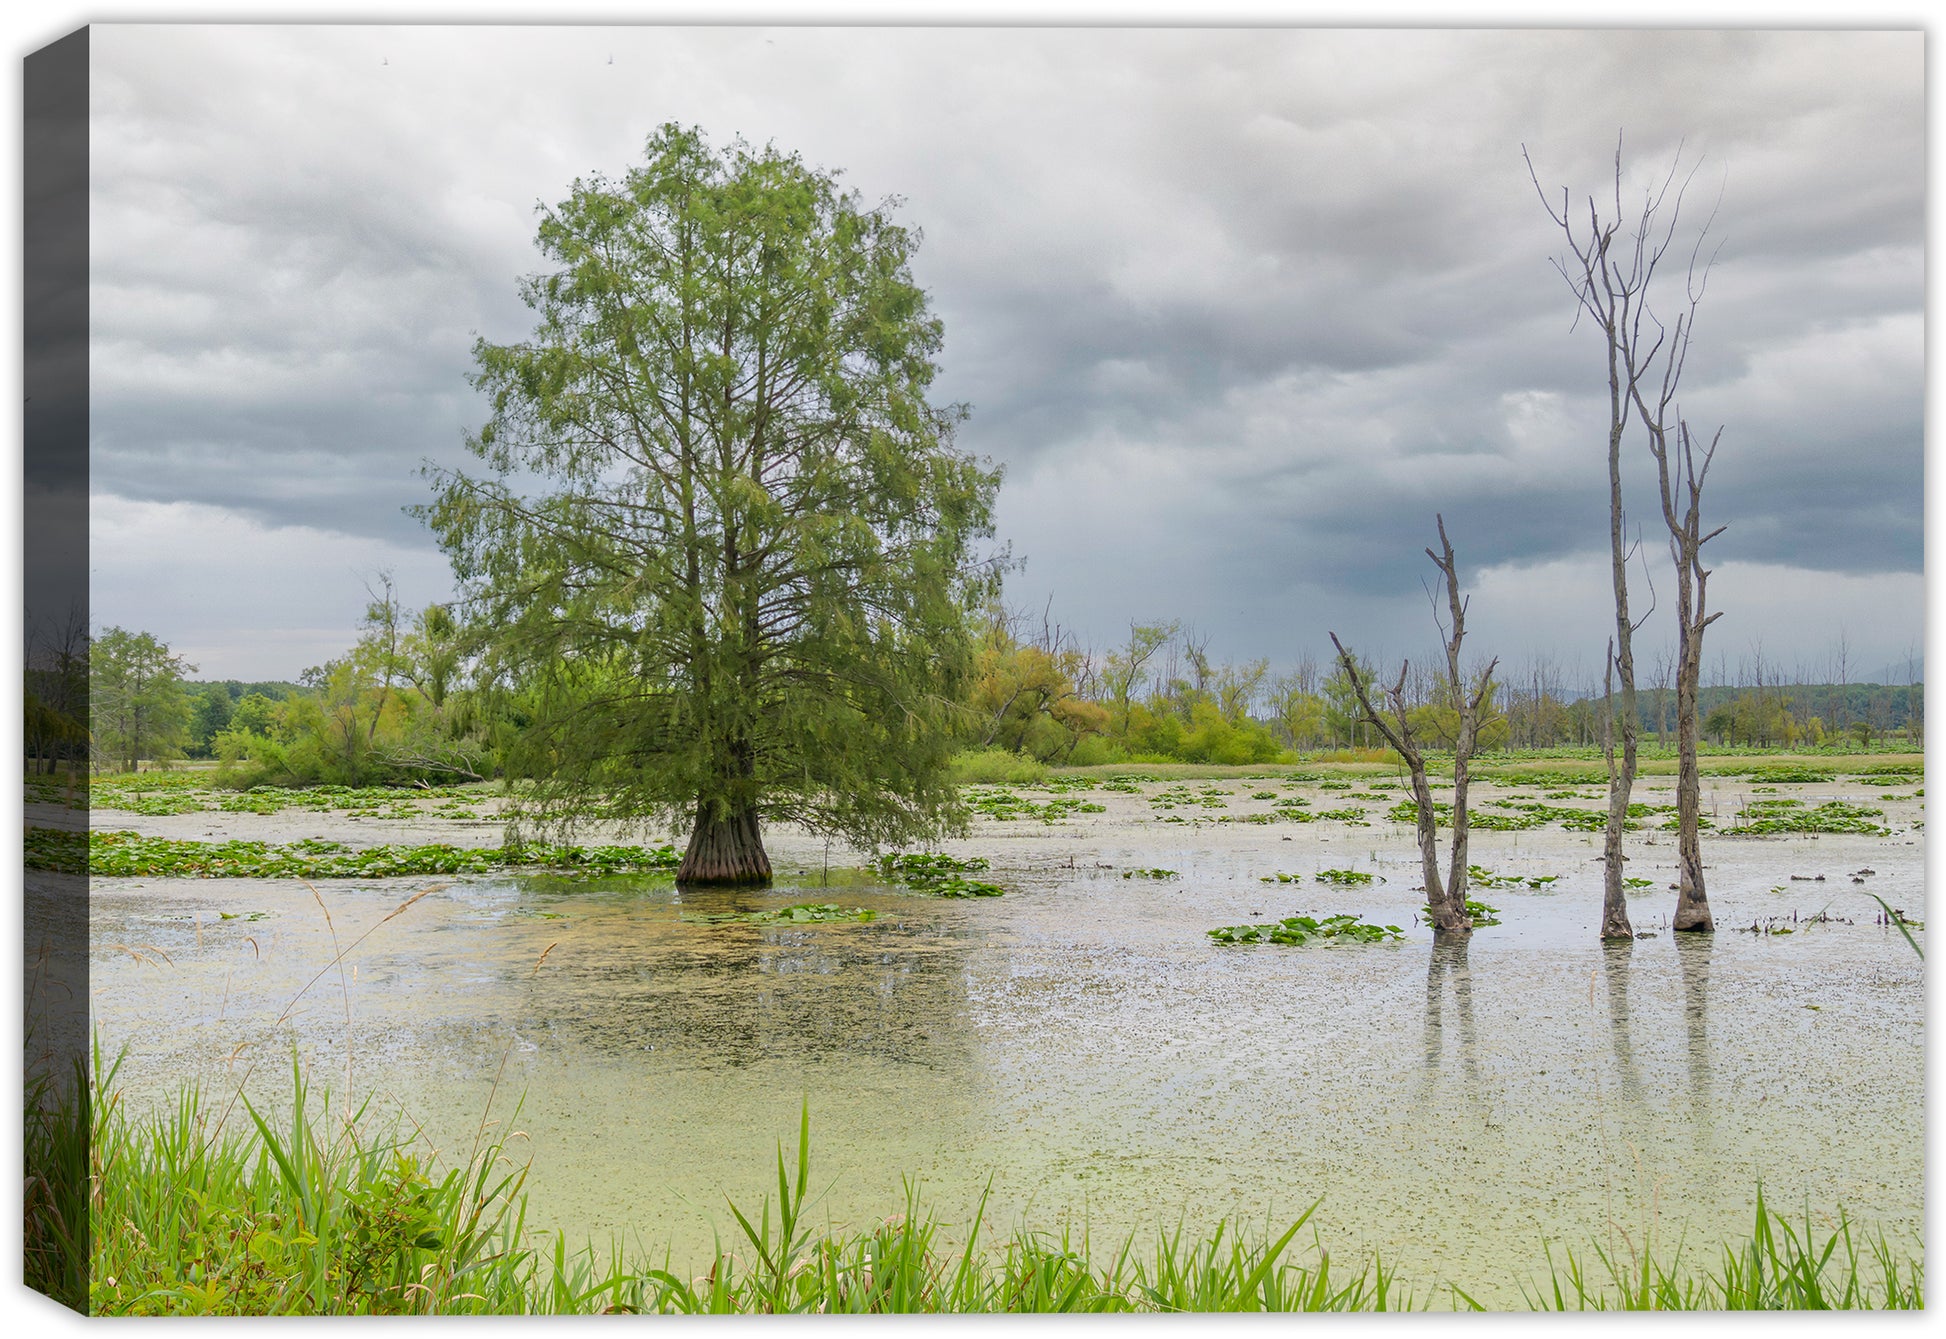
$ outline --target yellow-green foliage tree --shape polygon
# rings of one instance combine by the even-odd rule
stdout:
[[[1076,683],[1089,675],[1088,656],[1054,636],[1054,647],[1022,642],[1012,629],[1012,620],[995,605],[987,609],[975,653],[968,706],[974,723],[970,732],[974,744],[1018,752],[1045,762],[1067,761],[1083,739],[1103,733],[1110,724],[1109,708],[1082,695]]]
[[[1462,713],[1445,681],[1435,681],[1432,700],[1410,710],[1407,716],[1414,735],[1426,744],[1441,751],[1453,751],[1459,742],[1462,726]],[[1480,707],[1475,746],[1478,751],[1490,751],[1506,748],[1510,737],[1509,718],[1499,710],[1496,700],[1499,684],[1489,681]]]

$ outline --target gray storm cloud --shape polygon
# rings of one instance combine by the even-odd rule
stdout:
[[[917,269],[948,329],[939,392],[973,406],[960,445],[1006,464],[1000,535],[1027,561],[1010,590],[1104,644],[1137,618],[1195,620],[1224,655],[1284,658],[1322,645],[1325,621],[1369,645],[1423,641],[1422,549],[1441,510],[1469,567],[1492,570],[1495,594],[1550,580],[1603,544],[1605,395],[1600,344],[1549,261],[1560,249],[1520,156],[1525,145],[1550,192],[1608,192],[1618,129],[1625,132],[1630,199],[1676,161],[1691,168],[1686,218],[1710,224],[1711,271],[1683,408],[1725,443],[1708,498],[1724,561],[1814,575],[1912,580],[1923,568],[1924,35],[1905,33],[184,27],[97,28],[92,98],[91,487],[117,501],[224,508],[251,534],[285,525],[430,554],[431,542],[403,509],[427,497],[421,462],[460,463],[462,435],[484,415],[466,380],[473,338],[517,340],[529,326],[514,283],[536,267],[534,209],[590,175],[626,171],[652,127],[670,119],[799,151],[873,198],[892,194],[925,237]],[[1758,580],[1738,634],[1822,643],[1844,620],[1792,618]],[[347,602],[336,566],[288,592],[294,626],[313,628]],[[144,572],[110,566],[96,574],[98,610],[139,609]],[[1508,640],[1547,649],[1564,624],[1539,613],[1494,624]],[[229,647],[222,609],[211,607],[173,635]],[[1916,638],[1921,610],[1891,605],[1886,647]],[[1655,521],[1645,470],[1630,503],[1643,524]],[[1552,609],[1557,591],[1530,590],[1519,608]],[[201,556],[223,570],[220,534]]]

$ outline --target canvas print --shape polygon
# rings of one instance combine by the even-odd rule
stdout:
[[[1902,1308],[1924,1304],[1925,977],[1923,530],[1925,43],[1920,31],[243,25],[92,26],[26,58],[25,1278],[88,1315]]]

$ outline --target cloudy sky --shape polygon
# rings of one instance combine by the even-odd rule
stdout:
[[[1609,193],[1618,131],[1631,198],[1679,158],[1715,258],[1681,402],[1687,419],[1724,437],[1705,500],[1719,538],[1711,638],[1730,675],[1752,654],[1820,678],[1842,637],[1853,677],[1918,654],[1923,633],[1924,35],[1846,32],[106,26],[94,31],[91,101],[91,500],[94,621],[153,630],[213,677],[289,677],[349,645],[368,581],[389,570],[410,604],[451,594],[446,562],[405,508],[428,496],[421,463],[458,464],[484,410],[466,383],[474,337],[511,342],[531,328],[514,281],[537,268],[535,206],[564,198],[576,176],[622,173],[666,120],[799,152],[924,230],[916,271],[947,327],[940,395],[972,406],[959,445],[1006,465],[997,528],[1020,561],[1008,596],[1106,650],[1136,621],[1182,620],[1222,659],[1323,657],[1328,631],[1391,658],[1430,643],[1423,549],[1443,511],[1472,593],[1472,644],[1516,663],[1539,653],[1596,675],[1607,631],[1603,346],[1549,261],[1561,247],[1522,164],[1523,144],[1552,191]],[[1645,450],[1629,454],[1661,641],[1674,607]]]

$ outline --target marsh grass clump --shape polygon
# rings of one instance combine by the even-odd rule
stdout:
[[[1546,1250],[1551,1275],[1543,1286],[1521,1289],[1530,1309],[1538,1311],[1605,1310],[1656,1311],[1906,1310],[1924,1308],[1923,1261],[1902,1255],[1882,1232],[1873,1236],[1858,1230],[1841,1208],[1835,1228],[1820,1233],[1807,1204],[1801,1229],[1769,1208],[1760,1184],[1756,1194],[1753,1229],[1747,1242],[1720,1244],[1714,1267],[1685,1268],[1680,1241],[1666,1262],[1657,1258],[1648,1241],[1625,1257],[1596,1245],[1592,1253],[1607,1281],[1596,1281],[1582,1258],[1569,1249],[1557,1265],[1551,1245]]]
[[[1131,869],[1123,872],[1123,879],[1133,879],[1137,878],[1155,880],[1169,880],[1181,878],[1180,872],[1175,870],[1157,867]]]
[[[533,1257],[521,1244],[526,1169],[508,1160],[504,1140],[481,1131],[466,1164],[440,1173],[405,1138],[368,1131],[359,1112],[335,1134],[318,1126],[301,1069],[294,1065],[294,1099],[289,1119],[278,1122],[239,1096],[247,1124],[225,1126],[235,1107],[214,1115],[195,1089],[185,1090],[173,1107],[142,1120],[127,1115],[99,1054],[88,1152],[94,1196],[87,1310],[94,1315],[496,1314],[524,1310]]]
[[[1033,784],[1045,781],[1050,773],[1046,764],[1030,757],[1001,748],[988,748],[956,753],[951,760],[951,776],[958,785],[990,784]]]

